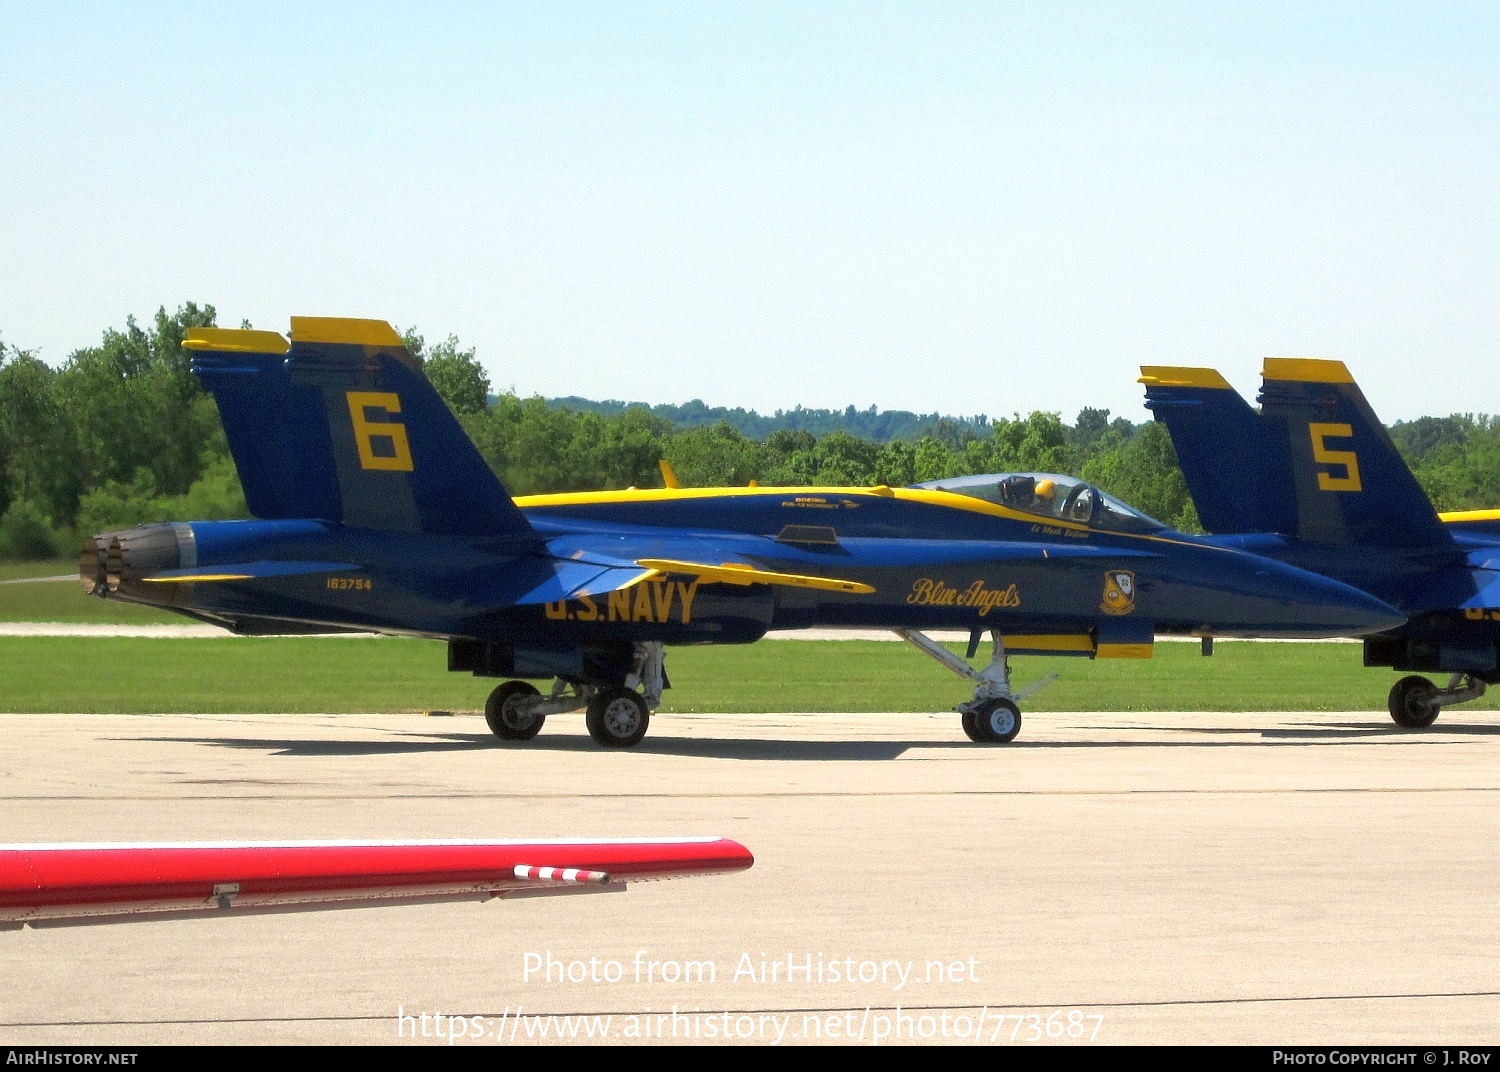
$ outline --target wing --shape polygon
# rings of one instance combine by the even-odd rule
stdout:
[[[170,916],[319,909],[621,890],[632,880],[660,879],[742,871],[753,865],[752,853],[734,841],[715,836],[653,839],[514,841],[453,840],[396,842],[360,841],[0,845],[0,926],[84,924]]]
[[[655,572],[692,575],[707,583],[723,583],[746,586],[756,584],[776,585],[864,594],[874,593],[875,587],[862,582],[814,575],[798,574],[767,570],[744,562],[724,562],[717,565],[666,559],[642,558],[636,563]]]
[[[840,554],[831,557],[826,551],[791,545],[769,538],[735,536],[721,541],[696,537],[618,538],[612,541],[610,555],[596,551],[597,538],[575,536],[550,540],[547,547],[555,555],[602,571],[589,587],[589,595],[609,590],[600,583],[613,579],[615,587],[625,587],[660,574],[691,575],[706,583],[786,586],[856,594],[873,594],[877,587],[863,580],[823,574],[823,570],[847,572],[857,569],[932,566],[977,559],[1004,561],[1074,558],[1107,558],[1112,561],[1158,554],[1153,550],[1029,541],[986,542],[874,538],[853,538],[836,543]],[[632,567],[645,573],[630,574]]]

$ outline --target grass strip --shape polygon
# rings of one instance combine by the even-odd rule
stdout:
[[[167,639],[22,637],[0,639],[0,713],[197,713],[390,712],[479,709],[495,682],[447,672],[442,643],[398,638]],[[1027,657],[1013,659],[1014,682],[1018,689],[1051,672],[1062,677],[1022,703],[1023,710],[1139,711],[1385,710],[1386,693],[1398,674],[1362,667],[1358,644],[1273,644],[1224,642],[1211,659],[1201,657],[1195,644],[1161,643],[1151,660],[1098,660]],[[763,641],[749,646],[669,648],[668,671],[674,686],[665,696],[661,712],[931,712],[947,710],[970,695],[967,684],[903,644],[865,641]],[[1492,697],[1472,706],[1494,708]]]

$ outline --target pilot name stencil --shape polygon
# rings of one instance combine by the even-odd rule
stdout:
[[[658,581],[641,582],[631,587],[609,592],[602,600],[586,594],[573,599],[567,599],[545,604],[546,618],[553,620],[572,620],[588,622],[643,622],[666,625],[674,618],[685,625],[691,623],[692,609],[699,583],[695,580],[690,582]]]
[[[1015,582],[1003,589],[988,589],[982,580],[975,580],[965,589],[952,588],[940,580],[922,578],[914,582],[905,602],[912,605],[969,607],[978,608],[980,618],[996,607],[1012,608],[1021,606],[1021,600]]]

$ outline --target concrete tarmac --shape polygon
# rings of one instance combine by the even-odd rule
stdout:
[[[69,1045],[272,1042],[504,1044],[604,1033],[613,1041],[865,1042],[1396,1044],[1500,1044],[1500,713],[1455,710],[1426,733],[1404,733],[1377,714],[1030,714],[1012,746],[974,746],[963,738],[955,715],[661,716],[638,749],[612,753],[590,743],[580,715],[552,717],[534,742],[500,746],[475,716],[5,716],[0,798],[7,841],[728,835],[755,851],[756,867],[739,875],[633,885],[621,894],[0,931],[0,1043]]]

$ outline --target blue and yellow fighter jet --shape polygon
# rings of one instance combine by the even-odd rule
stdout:
[[[1254,552],[1352,584],[1399,609],[1408,621],[1364,638],[1364,665],[1451,675],[1442,689],[1419,673],[1399,679],[1389,692],[1389,711],[1396,724],[1413,730],[1430,727],[1444,706],[1475,699],[1500,678],[1500,510],[1438,514],[1342,362],[1307,358],[1266,358],[1258,414],[1215,369],[1143,366],[1148,408],[1167,426],[1200,518],[1216,544]]]
[[[254,521],[165,523],[96,535],[84,545],[80,577],[89,593],[161,606],[250,635],[369,631],[446,640],[449,668],[482,676],[552,680],[547,696],[522,679],[499,684],[485,705],[488,724],[504,740],[530,740],[549,714],[585,708],[589,732],[601,745],[627,747],[641,741],[666,682],[664,645],[753,642],[769,630],[825,626],[890,628],[973,683],[973,697],[957,708],[971,740],[1009,742],[1021,726],[1006,659],[1012,653],[1105,657],[1148,657],[1155,635],[1325,637],[1390,630],[1403,616],[1366,592],[1251,552],[1181,535],[1076,479],[1039,473],[965,477],[910,487],[624,490],[511,499],[390,326],[382,321],[298,317],[290,338],[260,330],[194,329],[187,339],[196,375],[215,398]],[[970,658],[989,631],[994,657],[979,671],[919,631],[934,628],[968,630]]]

